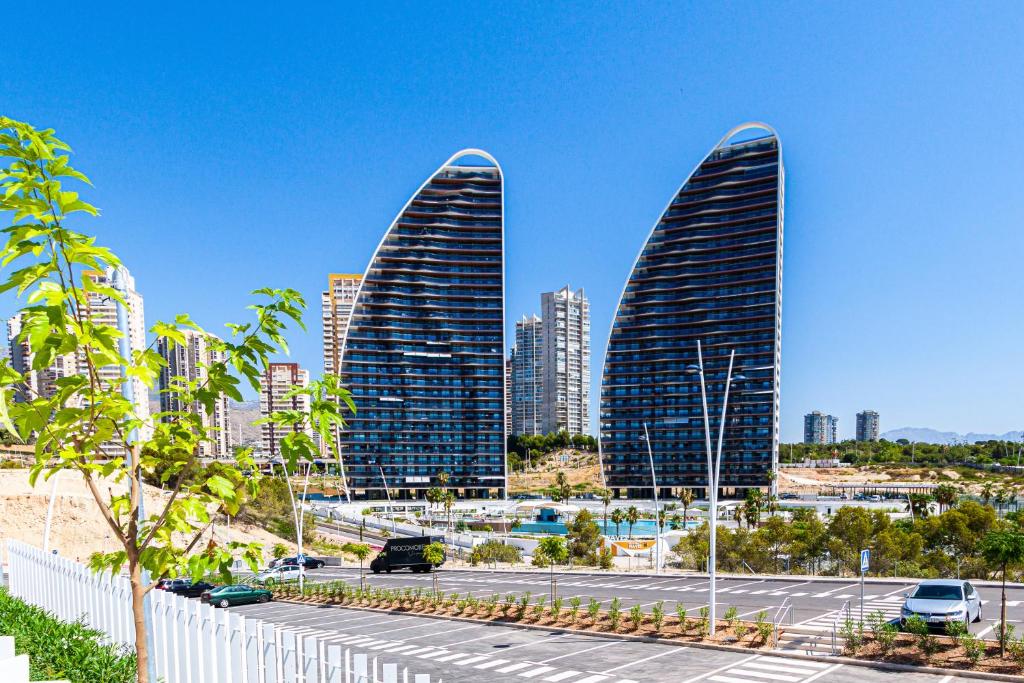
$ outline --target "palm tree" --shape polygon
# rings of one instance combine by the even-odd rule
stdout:
[[[733,510],[733,518],[737,523],[739,528],[741,528],[744,516],[743,513],[743,508],[738,504]]]
[[[683,526],[686,527],[687,514],[688,508],[694,502],[695,496],[692,489],[684,488],[679,492],[679,499],[683,509]]]
[[[451,532],[451,513],[455,500],[455,496],[453,492],[449,490],[446,490],[443,495],[443,503],[447,517],[447,523],[448,531]]]
[[[983,486],[981,492],[981,497],[983,504],[988,505],[993,497],[993,482],[986,482]]]
[[[939,506],[941,513],[951,508],[957,502],[959,495],[959,491],[955,486],[948,484],[943,484],[935,488],[934,496]]]
[[[559,471],[556,475],[555,481],[556,499],[562,502],[568,503],[571,496],[571,488],[568,482],[565,472]]]
[[[639,510],[635,506],[631,506],[627,509],[625,517],[629,527],[629,533],[628,538],[631,539],[633,526],[639,521],[640,517]]]
[[[603,533],[607,533],[608,513],[608,509],[612,496],[612,492],[608,489],[605,488],[600,490],[599,494],[603,504],[604,510],[603,523]]]
[[[623,512],[621,508],[617,508],[616,510],[612,511],[611,517],[611,521],[616,525],[616,537],[620,536],[620,526],[623,521],[625,521],[625,517]]]
[[[1009,566],[1018,566],[1024,563],[1024,533],[1012,531],[994,531],[988,533],[979,544],[979,550],[989,566],[1000,571],[1002,576],[1001,612],[1000,623],[1000,646],[1001,656],[1005,656],[1005,647],[1007,639],[1006,626],[1006,588],[1007,570]]]

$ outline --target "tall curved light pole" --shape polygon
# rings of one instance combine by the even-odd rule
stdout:
[[[655,561],[656,573],[660,574],[661,568],[660,531],[660,511],[655,470],[652,451],[647,422],[645,420],[644,425],[644,436],[641,438],[645,441],[649,457],[649,461],[651,470],[654,502],[655,506],[655,523],[656,527],[655,542]]]
[[[688,366],[685,371],[690,374],[698,374],[700,381],[705,429],[705,439],[708,468],[709,512],[709,560],[708,564],[709,580],[709,634],[713,637],[716,627],[716,548],[717,502],[720,470],[729,392],[732,381],[746,379],[741,375],[733,376],[735,350],[731,351],[724,392],[716,455],[713,455],[711,447],[710,424],[701,343],[697,340],[698,364]]]

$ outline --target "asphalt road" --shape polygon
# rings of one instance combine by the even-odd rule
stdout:
[[[855,620],[860,611],[860,584],[858,580],[826,581],[818,577],[795,577],[791,580],[733,576],[717,580],[718,613],[720,617],[729,606],[736,606],[741,618],[753,619],[760,610],[767,610],[770,620],[785,599],[793,606],[793,623],[831,628],[838,610],[849,600]],[[674,614],[676,601],[683,602],[691,616],[708,603],[708,579],[697,576],[690,577],[677,575],[656,577],[632,576],[623,574],[589,575],[555,573],[559,595],[566,599],[575,595],[582,598],[584,605],[593,597],[606,606],[615,597],[619,597],[625,610],[639,602],[647,612],[657,601],[664,601],[666,612]],[[440,587],[442,591],[488,597],[496,591],[502,595],[530,591],[534,595],[547,594],[550,585],[547,573],[534,572],[446,571],[442,569],[438,573]],[[865,584],[865,618],[872,612],[880,610],[891,619],[898,619],[904,592],[911,591],[917,582],[895,583],[867,580]],[[977,586],[983,601],[983,621],[971,625],[972,632],[991,638],[995,622],[999,616],[999,586]],[[432,578],[427,574],[413,574],[404,570],[388,574],[375,575],[366,570],[366,579],[371,586],[430,588]],[[359,568],[324,568],[308,572],[308,580],[321,581],[341,579],[358,586]],[[1024,622],[1024,587],[1007,587],[1008,622],[1017,624],[1020,631]]]
[[[553,683],[752,683],[809,683],[816,681],[835,683],[946,683],[967,679],[916,673],[892,672],[755,653],[738,653],[519,628],[509,626],[470,623],[401,614],[387,614],[334,607],[273,603],[229,608],[247,617],[262,619],[349,649],[354,653],[366,653],[384,663],[396,663],[413,674],[429,673],[432,680],[498,683],[528,679]]]

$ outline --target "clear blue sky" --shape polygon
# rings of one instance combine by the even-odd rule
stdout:
[[[745,119],[769,121],[781,134],[787,171],[782,392],[783,440],[799,439],[803,413],[817,408],[840,416],[840,433],[851,436],[857,409],[879,409],[883,430],[906,425],[998,432],[1024,427],[1024,287],[1024,144],[1015,132],[1024,116],[1024,11],[1019,3],[894,4],[832,3],[581,4],[480,2],[341,9],[332,4],[245,3],[227,11],[209,3],[111,9],[68,2],[29,29],[24,43],[7,36],[0,78],[0,112],[56,129],[75,146],[78,165],[92,175],[103,217],[90,226],[127,261],[145,297],[148,323],[184,310],[212,329],[239,317],[250,289],[265,285],[295,287],[308,297],[310,334],[294,340],[293,357],[316,371],[321,367],[319,296],[329,272],[361,272],[393,215],[426,176],[459,147],[482,147],[498,157],[506,173],[507,321],[539,309],[539,293],[567,284],[585,287],[592,301],[595,402],[607,332],[620,289],[641,243],[678,184],[724,132]]]

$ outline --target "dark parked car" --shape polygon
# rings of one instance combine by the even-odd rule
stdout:
[[[272,593],[268,590],[256,586],[242,585],[231,585],[218,587],[206,592],[202,593],[201,598],[202,602],[209,603],[217,607],[227,607],[233,605],[253,603],[266,603],[272,599]]]
[[[208,591],[216,587],[216,585],[201,581],[193,583],[190,579],[163,579],[156,588],[160,590],[165,590],[186,597],[199,597],[203,592]]]
[[[308,569],[318,569],[325,566],[325,561],[304,555],[291,557],[281,558],[272,561],[269,566],[276,567],[286,565],[301,565]]]

